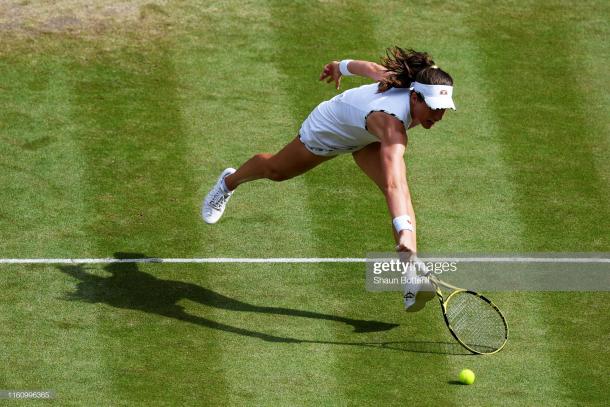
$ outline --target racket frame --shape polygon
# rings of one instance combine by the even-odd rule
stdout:
[[[505,317],[497,306],[488,298],[474,291],[457,287],[442,281],[433,275],[429,273],[426,276],[435,289],[437,296],[439,300],[445,323],[453,337],[458,343],[471,352],[475,354],[486,355],[494,354],[503,349],[507,342],[509,331],[508,324]],[[483,352],[475,350],[462,341],[454,331],[448,319],[447,312],[447,305],[452,297],[460,293],[466,293],[470,295],[475,295],[490,305],[501,317],[504,325],[505,330],[504,341],[500,347],[491,352]],[[452,290],[452,292],[445,298],[439,286],[443,286]]]

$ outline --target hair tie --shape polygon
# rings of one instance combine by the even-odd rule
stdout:
[[[431,65],[430,68],[435,69],[439,69],[437,65]]]

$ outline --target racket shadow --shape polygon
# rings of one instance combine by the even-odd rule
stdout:
[[[426,341],[390,341],[368,342],[329,341],[303,340],[300,343],[306,343],[330,345],[351,346],[360,347],[415,353],[435,354],[472,356],[473,354],[465,349],[459,344],[452,342]]]

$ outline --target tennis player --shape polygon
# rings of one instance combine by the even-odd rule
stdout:
[[[319,79],[334,83],[338,90],[342,77],[356,75],[372,79],[374,83],[348,90],[318,105],[303,123],[297,136],[276,154],[263,153],[255,155],[237,169],[227,168],[221,174],[217,182],[205,198],[202,207],[202,216],[206,223],[214,224],[220,219],[232,194],[239,185],[262,178],[277,181],[283,181],[305,173],[318,165],[339,155],[350,153],[359,167],[379,188],[386,199],[393,225],[397,251],[403,254],[415,254],[417,250],[415,215],[408,186],[404,158],[409,130],[418,126],[429,129],[442,119],[446,109],[456,109],[452,98],[453,80],[449,74],[437,67],[428,53],[394,47],[388,49],[380,64],[368,61],[352,60],[333,61],[324,67]],[[409,308],[416,303],[417,286],[406,286],[405,291],[405,307]]]

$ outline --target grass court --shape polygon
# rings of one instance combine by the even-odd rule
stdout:
[[[410,129],[406,159],[418,225],[418,247],[421,252],[487,253],[610,252],[610,191],[609,2],[505,1],[250,1],[62,0],[50,2],[8,0],[0,4],[0,253],[2,258],[64,258],[359,257],[393,248],[385,199],[347,155],[334,159],[298,178],[282,183],[260,181],[239,187],[219,224],[205,225],[198,214],[202,198],[225,167],[239,165],[256,152],[275,152],[295,136],[300,124],[317,104],[337,94],[333,86],[316,81],[325,62],[347,58],[378,61],[386,47],[397,45],[430,52],[439,66],[454,76],[456,112],[450,111],[432,130]],[[517,405],[606,405],[608,397],[609,292],[488,292],[505,313],[512,333],[506,348],[495,356],[471,356],[451,339],[435,302],[416,314],[404,314],[399,293],[367,293],[362,264],[154,264],[30,265],[4,264],[0,267],[0,347],[5,366],[0,372],[0,389],[54,389],[56,405]],[[465,367],[473,370],[478,378],[473,386],[456,385],[457,373]],[[366,83],[365,79],[343,78],[342,89]]]

